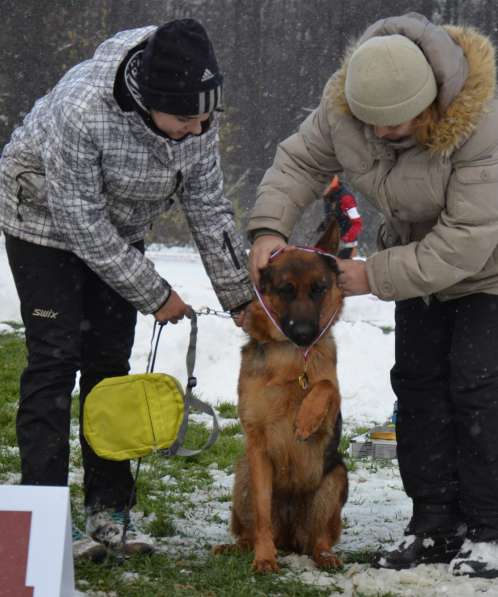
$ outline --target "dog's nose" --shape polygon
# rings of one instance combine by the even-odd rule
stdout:
[[[307,321],[294,321],[290,320],[284,331],[294,343],[300,346],[307,346],[311,344],[317,335],[317,327],[313,322]]]

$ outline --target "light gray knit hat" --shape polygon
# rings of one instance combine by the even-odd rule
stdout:
[[[353,115],[361,121],[377,126],[394,126],[407,122],[419,114],[433,102],[437,95],[437,86],[433,71],[421,49],[407,37],[396,34],[393,35],[373,37],[362,44],[354,51],[348,64],[345,83],[345,96]]]

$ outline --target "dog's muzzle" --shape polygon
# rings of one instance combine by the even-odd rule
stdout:
[[[299,346],[304,347],[309,346],[317,336],[319,332],[317,323],[308,320],[298,321],[290,319],[287,321],[283,322],[282,330],[290,340]]]

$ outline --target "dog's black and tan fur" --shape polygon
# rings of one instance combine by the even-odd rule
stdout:
[[[336,369],[336,348],[331,332],[327,332],[312,349],[308,358],[307,372],[309,387],[303,390],[298,381],[304,370],[303,352],[297,345],[305,347],[313,341],[334,312],[338,315],[342,305],[342,295],[336,284],[338,272],[335,260],[318,254],[292,250],[280,255],[262,271],[261,289],[264,299],[287,337],[282,334],[269,319],[257,300],[252,302],[247,311],[247,330],[251,340],[243,347],[239,386],[239,414],[246,440],[246,453],[239,462],[236,471],[232,510],[232,530],[237,542],[235,547],[254,550],[253,568],[260,572],[278,570],[277,549],[309,554],[319,567],[336,567],[341,563],[332,550],[341,533],[341,509],[347,497],[347,473],[338,451],[340,436],[340,399]],[[331,252],[337,251],[338,233],[336,226],[331,226],[316,246]],[[222,552],[230,546],[218,546],[215,551]]]

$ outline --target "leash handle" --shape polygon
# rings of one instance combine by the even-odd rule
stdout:
[[[191,329],[186,359],[187,372],[188,378],[185,392],[184,407],[184,415],[182,423],[175,442],[168,448],[161,451],[163,455],[168,456],[176,455],[189,457],[197,455],[214,444],[219,435],[219,426],[216,414],[212,406],[198,399],[193,396],[193,389],[197,384],[197,380],[194,374],[196,351],[197,333],[198,329],[197,322],[197,314],[193,312],[191,320]],[[193,450],[183,447],[187,430],[190,411],[192,407],[202,412],[211,416],[213,420],[213,427],[207,440],[201,448]]]

